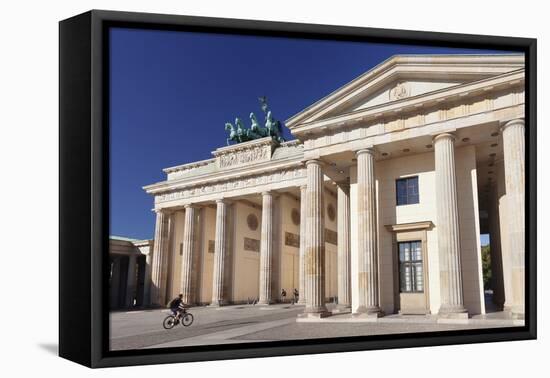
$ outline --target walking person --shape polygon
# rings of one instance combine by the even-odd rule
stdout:
[[[284,303],[285,303],[287,293],[286,292],[284,288],[283,287],[281,294],[281,299],[282,297],[281,302]]]
[[[297,303],[299,299],[299,293],[297,289],[298,288],[294,288],[293,293],[293,304]]]

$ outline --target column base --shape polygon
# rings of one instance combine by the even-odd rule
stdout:
[[[384,316],[384,312],[378,307],[374,307],[360,306],[353,314],[354,317],[364,316],[365,317],[378,318]]]
[[[468,312],[463,306],[441,305],[441,306],[438,312],[438,316],[445,318],[461,318],[465,317],[468,318]]]
[[[383,317],[384,313],[380,310],[372,312],[360,311],[359,310],[353,313],[352,312],[352,317],[358,319],[365,321],[369,322],[367,321],[377,322],[379,318]]]
[[[338,304],[335,309],[332,310],[332,314],[338,314],[351,313],[351,305],[342,304]]]
[[[297,317],[299,319],[319,319],[328,317],[332,315],[328,310],[324,310],[326,311],[318,312],[306,312],[298,314]]]
[[[512,319],[516,319],[523,320],[525,319],[525,313],[524,306],[518,305],[520,306],[512,306],[510,309]]]
[[[299,299],[298,302],[295,303],[298,305],[306,305],[306,300],[304,299]]]
[[[455,324],[468,324],[469,315],[467,311],[464,307],[460,306],[442,306],[439,311],[437,321],[438,323]]]

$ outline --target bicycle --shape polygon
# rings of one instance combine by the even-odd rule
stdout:
[[[194,318],[192,314],[188,312],[185,308],[179,308],[176,315],[171,314],[166,317],[163,322],[163,327],[166,329],[171,329],[181,321],[182,326],[190,326],[193,322]]]

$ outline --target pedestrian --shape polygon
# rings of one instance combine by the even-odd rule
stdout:
[[[293,304],[298,302],[299,298],[299,293],[297,289],[298,288],[294,288],[293,292],[294,300]]]
[[[283,303],[285,302],[287,293],[286,292],[284,288],[283,287],[281,294],[282,301]]]

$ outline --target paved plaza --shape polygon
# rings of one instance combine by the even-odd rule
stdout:
[[[211,307],[194,307],[189,310],[194,316],[194,323],[189,327],[177,326],[171,330],[165,330],[162,325],[162,321],[168,314],[169,310],[145,310],[111,313],[111,349],[115,350],[239,343],[282,340],[299,340],[303,339],[350,336],[457,330],[517,326],[523,326],[523,321],[509,319],[502,313],[493,313],[483,316],[476,316],[461,324],[440,324],[435,316],[411,316],[390,315],[373,322],[364,322],[347,314],[335,315],[320,322],[296,322],[297,315],[303,311],[303,306],[287,304],[278,304],[269,306],[236,305],[217,308]],[[335,306],[328,304],[329,311]]]

